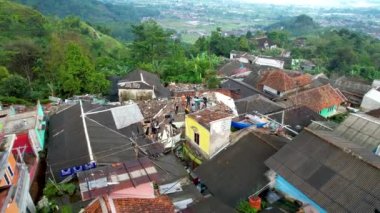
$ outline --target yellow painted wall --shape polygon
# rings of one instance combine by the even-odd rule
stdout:
[[[210,134],[209,130],[204,127],[195,120],[188,116],[187,115],[185,120],[186,130],[186,134],[187,138],[194,142],[194,131],[192,127],[196,127],[199,132],[200,138],[199,146],[202,151],[209,155],[210,149]]]
[[[12,177],[9,172],[6,166],[5,170],[5,174],[7,174],[9,179],[11,183],[16,184],[17,180],[16,178],[15,180],[17,166],[16,161],[12,153],[10,153],[8,159],[8,165],[11,167],[14,174],[14,176]],[[6,181],[4,177],[1,177],[0,183],[0,187],[7,185]]]

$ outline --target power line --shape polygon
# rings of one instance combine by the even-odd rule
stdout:
[[[126,144],[115,147],[109,148],[111,149],[103,150],[98,152],[94,152],[94,154],[98,154],[114,150],[115,149],[119,149],[120,147],[129,146],[133,144],[132,142],[127,144]],[[83,156],[79,157],[72,159],[61,162],[50,164],[49,163],[50,167],[52,165],[57,165],[61,164],[66,163],[77,160],[88,157],[89,156]]]

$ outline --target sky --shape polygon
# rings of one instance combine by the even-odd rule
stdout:
[[[268,4],[285,5],[294,5],[302,6],[323,7],[354,7],[358,8],[373,7],[380,6],[380,0],[241,0],[239,1],[254,3],[258,3],[262,4],[264,3]]]

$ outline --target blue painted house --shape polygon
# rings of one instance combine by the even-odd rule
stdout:
[[[379,204],[380,202],[379,186],[380,174],[380,158],[366,148],[343,139],[331,132],[312,131],[306,128],[301,134],[297,136],[293,142],[285,146],[274,155],[264,162],[265,164],[276,173],[274,188],[286,195],[301,201],[304,205],[308,205],[321,212],[376,212],[380,210]]]

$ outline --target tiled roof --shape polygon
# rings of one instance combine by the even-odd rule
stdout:
[[[327,108],[335,105],[339,105],[347,100],[342,93],[340,93],[339,89],[335,89],[329,84],[323,86],[315,88],[300,92],[297,94],[290,96],[289,99],[294,105],[301,105],[306,106],[316,112],[318,112],[325,108]]]
[[[153,199],[131,198],[115,199],[109,198],[112,200],[114,209],[116,210],[116,213],[170,213],[174,213],[174,207],[170,199],[166,196],[160,196]],[[104,213],[112,212],[111,207],[110,200],[99,197],[95,201],[91,203],[86,207],[84,212],[89,213]],[[102,210],[102,203],[104,205]]]
[[[360,96],[364,96],[371,88],[371,86],[369,82],[356,78],[351,78],[343,76],[339,78],[334,82],[334,86],[335,86],[341,90],[360,95]]]
[[[299,107],[292,108],[281,111],[276,113],[272,113],[269,117],[275,120],[280,123],[282,122],[282,119],[284,119],[284,123],[285,125],[289,125],[292,129],[299,131],[298,132],[302,130],[303,128],[308,126],[312,121],[325,121],[326,119],[316,112],[315,112],[307,107],[303,106],[299,106]],[[282,118],[283,113],[281,112],[284,112],[284,118]]]
[[[252,71],[252,65],[248,64],[244,64],[238,61],[234,60],[232,61],[230,61],[224,65],[218,70],[218,74],[222,76],[230,76],[243,73],[245,72]]]
[[[380,209],[380,158],[373,153],[368,151],[337,136],[330,132],[322,131],[313,131],[306,129],[290,143],[282,148],[274,155],[265,162],[265,164],[289,182],[324,209],[330,212],[373,212]]]
[[[312,76],[307,74],[303,74],[296,76],[293,77],[287,73],[279,69],[274,69],[276,70],[270,71],[265,73],[263,77],[260,81],[258,85],[260,87],[265,86],[263,85],[268,86],[279,91],[286,91],[294,89],[298,87],[306,86],[312,82]]]
[[[367,114],[373,117],[380,118],[380,108],[378,109],[372,110],[366,113]]]
[[[247,83],[242,81],[240,81],[233,79],[228,79],[228,80],[224,82],[221,84],[222,88],[229,89],[235,91],[238,93],[240,98],[243,98],[257,94],[262,94],[260,95],[266,96],[267,94],[261,91]]]
[[[188,115],[187,116],[195,120],[202,125],[207,128],[209,128],[210,124],[210,122],[219,120],[224,118],[233,117],[233,115],[227,107],[222,106],[218,106],[205,109]]]
[[[278,111],[283,110],[283,107],[276,103],[261,95],[257,94],[252,96],[251,96],[235,101],[235,104],[237,108],[239,114],[250,113],[254,111],[256,111],[260,113],[265,115],[269,113],[277,112]]]
[[[233,208],[221,202],[217,199],[211,196],[211,197],[206,198],[194,204],[193,204],[183,211],[183,213],[197,213],[201,212],[208,213],[219,213],[217,212],[226,213],[233,213],[237,211]]]
[[[116,211],[118,212],[129,213],[127,212],[133,213],[137,212],[152,213],[167,213],[174,212],[174,207],[171,201],[168,197],[164,196],[163,196],[153,199],[140,199],[136,198],[132,199],[118,199],[114,200]]]
[[[223,88],[217,88],[219,89],[209,90],[212,92],[218,92],[226,96],[230,97],[235,100],[235,99],[239,99],[240,97],[239,93],[238,93],[235,91],[231,89]]]

